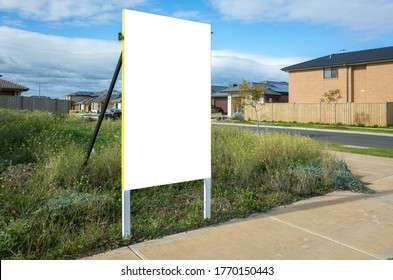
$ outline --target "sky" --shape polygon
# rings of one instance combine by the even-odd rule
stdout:
[[[78,91],[102,91],[109,87],[121,50],[121,44],[117,37],[122,27],[121,21],[123,8],[211,24],[212,33],[212,85],[226,85],[244,80],[255,82],[270,80],[277,81],[288,81],[288,74],[279,69],[311,59],[335,53],[355,51],[382,47],[393,46],[393,1],[389,0],[250,0],[64,0],[0,0],[0,73],[3,79],[27,86],[30,90],[23,95],[38,95],[64,99],[66,95]],[[117,81],[116,89],[121,90],[121,83]]]

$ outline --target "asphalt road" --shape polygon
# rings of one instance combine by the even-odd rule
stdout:
[[[343,145],[347,145],[361,147],[386,148],[393,148],[393,135],[389,136],[377,135],[366,134],[346,131],[340,132],[325,130],[299,129],[295,128],[291,128],[267,127],[265,126],[260,128],[261,131],[265,130],[282,132],[284,131],[291,134],[298,134],[303,136],[307,136],[318,141],[334,143]],[[241,126],[242,127],[256,131],[256,127]]]

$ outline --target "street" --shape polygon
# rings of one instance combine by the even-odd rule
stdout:
[[[260,131],[268,130],[269,131],[285,132],[291,134],[296,134],[309,137],[318,141],[334,143],[343,145],[347,145],[360,147],[381,148],[393,148],[393,135],[368,134],[360,132],[352,132],[346,131],[340,132],[334,131],[313,129],[291,128],[287,128],[264,126],[260,126]],[[253,130],[254,131],[258,130],[256,126],[239,126],[239,127]]]

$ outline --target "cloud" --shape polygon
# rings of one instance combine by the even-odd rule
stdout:
[[[116,19],[120,20],[119,14],[122,8],[130,8],[142,5],[151,1],[149,0],[125,0],[121,1],[115,0],[68,0],[64,1],[42,0],[17,0],[0,0],[0,11],[5,12],[14,13],[23,19],[36,20],[46,22],[56,22],[65,21],[73,23],[77,25],[83,23],[84,25],[88,24],[102,24],[107,23]]]
[[[26,26],[22,21],[18,19],[14,19],[6,16],[2,16],[1,18],[0,16],[0,22],[5,25],[8,26],[16,27],[21,28],[25,28]]]
[[[41,84],[41,94],[60,98],[64,98],[66,94],[81,90],[86,90],[99,91],[108,88],[116,66],[117,61],[121,51],[121,44],[118,42],[78,38],[67,38],[59,36],[52,36],[5,27],[0,27],[0,38],[7,38],[7,40],[0,40],[0,67],[3,78],[23,85],[31,89],[25,94],[32,95],[37,95],[39,86]],[[118,82],[117,87],[122,86]]]
[[[303,21],[321,24],[326,24],[352,29],[350,30],[383,33],[393,31],[393,22],[390,15],[393,14],[393,2],[390,0],[376,0],[372,1],[366,0],[348,0],[344,1],[340,0],[321,1],[309,0],[263,0],[265,1],[253,0],[242,1],[234,0],[210,0],[211,5],[221,13],[225,19],[232,20],[237,20],[245,22],[264,22],[279,21],[283,22],[294,21]]]
[[[193,20],[202,21],[200,20],[203,16],[199,13],[201,12],[195,10],[187,11],[183,10],[179,10],[171,14],[170,16],[176,18],[191,20]]]
[[[311,58],[301,57],[271,57],[249,53],[239,52],[231,50],[212,50],[212,82],[215,84],[222,84],[237,83],[244,79],[250,81],[256,82],[265,80],[284,81],[288,80],[288,74],[279,69],[291,65],[308,60]]]
[[[0,67],[3,78],[30,88],[26,95],[37,95],[40,87],[42,95],[60,98],[65,98],[65,95],[77,91],[101,91],[109,87],[122,46],[119,42],[45,35],[7,27],[0,27],[0,38],[9,38],[5,40],[0,40]],[[244,79],[251,81],[272,80],[282,81],[287,79],[287,74],[281,71],[280,68],[310,59],[305,57],[272,57],[230,50],[212,50],[212,83],[217,84],[223,84],[236,83]],[[121,90],[121,83],[119,80],[116,85],[117,90]]]

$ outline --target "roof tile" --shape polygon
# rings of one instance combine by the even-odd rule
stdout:
[[[20,85],[6,80],[0,79],[0,90],[16,90],[25,91],[29,90],[29,89],[25,87]]]
[[[283,71],[289,71],[307,69],[327,67],[341,66],[355,64],[393,60],[393,45],[392,47],[388,47],[359,51],[343,53],[333,54],[311,60],[290,66],[280,69]]]

